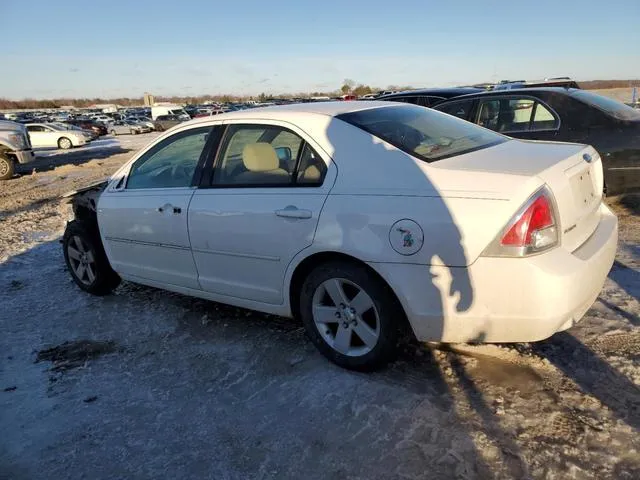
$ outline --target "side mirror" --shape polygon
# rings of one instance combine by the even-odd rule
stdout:
[[[290,148],[288,147],[279,147],[275,149],[275,150],[280,162],[290,162],[292,158],[292,153]]]

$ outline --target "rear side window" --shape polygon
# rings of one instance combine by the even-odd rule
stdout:
[[[610,98],[606,97],[584,90],[576,90],[571,93],[571,96],[583,103],[596,108],[620,120],[640,121],[640,110],[632,108],[625,104]]]
[[[361,129],[420,159],[430,162],[490,147],[505,142],[508,138],[480,128],[475,125],[447,115],[443,115],[433,110],[411,105],[397,106],[381,107],[343,114],[336,117]]]
[[[473,106],[473,100],[465,100],[461,101],[449,102],[437,106],[436,109],[443,112],[465,120],[469,118],[470,113]]]
[[[282,187],[303,186],[318,186],[322,184],[326,170],[326,164],[304,140],[295,133],[283,127],[272,125],[246,125],[236,124],[229,127],[224,139],[215,169],[214,184],[219,187],[245,188],[252,187]]]
[[[523,98],[501,97],[503,98],[484,99],[480,101],[476,121],[479,125],[492,130],[505,133],[549,130],[558,129],[560,120],[543,104],[536,100],[529,98]]]

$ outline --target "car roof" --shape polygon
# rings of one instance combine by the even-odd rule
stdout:
[[[553,94],[553,93],[565,95],[568,95],[580,89],[558,87],[534,87],[530,88],[520,88],[508,90],[492,90],[475,93],[452,98],[449,100],[456,101],[471,98],[481,98],[485,96],[504,96],[523,95],[536,96],[535,93],[548,93]]]
[[[429,88],[409,90],[398,92],[381,97],[379,98],[389,99],[399,97],[425,95],[436,96],[443,96],[447,98],[455,96],[459,96],[469,94],[478,93],[486,91],[485,89],[474,87],[449,87],[447,88]]]
[[[217,115],[213,117],[205,117],[193,119],[188,123],[201,123],[208,122],[215,118],[215,120],[236,119],[248,118],[251,119],[261,118],[266,119],[284,119],[289,116],[293,117],[297,114],[312,114],[333,117],[342,114],[382,107],[387,108],[393,106],[387,101],[339,101],[315,102],[259,107],[246,110],[232,111]]]

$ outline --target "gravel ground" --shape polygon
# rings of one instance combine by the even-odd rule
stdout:
[[[315,351],[298,322],[265,315],[126,283],[112,295],[97,299],[78,290],[66,272],[58,240],[70,209],[57,201],[60,194],[109,175],[153,134],[105,140],[80,152],[42,152],[33,173],[0,184],[0,426],[0,478],[21,479],[203,478],[220,479],[303,478],[307,479],[566,478],[640,479],[640,246],[640,201],[631,197],[611,201],[621,220],[619,255],[598,301],[578,326],[537,344],[471,346],[405,345],[398,361],[381,373],[357,374],[336,368]]]

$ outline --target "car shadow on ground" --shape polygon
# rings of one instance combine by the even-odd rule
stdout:
[[[616,259],[611,269],[608,276],[612,280],[623,290],[630,296],[637,300],[640,300],[640,273],[637,269],[629,267]],[[635,321],[630,319],[635,325],[639,325],[637,316],[629,314],[623,314],[626,318],[635,317]],[[621,310],[617,307],[613,309],[619,312]]]
[[[576,383],[584,393],[591,395],[608,407],[615,416],[640,432],[640,388],[610,365],[600,356],[568,332],[559,332],[548,340],[532,343],[532,350],[541,357],[545,358]]]
[[[636,215],[640,215],[640,193],[636,193],[632,194],[626,194],[622,195],[617,199],[618,203],[628,209],[631,214]]]

